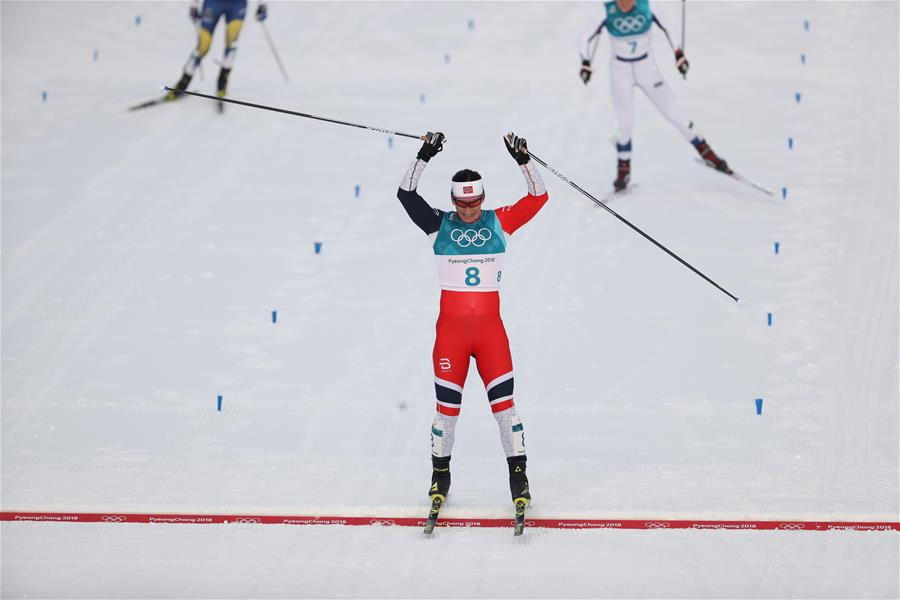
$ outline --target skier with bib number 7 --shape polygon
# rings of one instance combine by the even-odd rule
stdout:
[[[717,155],[689,119],[685,117],[676,103],[674,95],[656,65],[651,42],[651,25],[657,25],[665,35],[675,55],[676,68],[685,77],[690,66],[681,48],[675,45],[674,23],[667,23],[664,11],[651,10],[649,0],[606,0],[602,10],[580,37],[579,50],[582,61],[580,76],[586,86],[592,75],[591,62],[598,38],[605,28],[609,33],[612,49],[610,59],[610,84],[613,106],[618,119],[617,144],[617,176],[613,185],[616,192],[625,190],[630,180],[632,143],[631,137],[634,121],[634,88],[639,86],[663,116],[675,126],[686,140],[690,142],[707,165],[726,174],[733,174],[727,162]]]
[[[482,208],[485,192],[481,176],[475,171],[464,169],[452,176],[450,195],[455,211],[446,211],[431,207],[416,191],[419,180],[430,159],[443,149],[444,134],[429,132],[423,145],[404,176],[398,191],[398,198],[412,221],[430,238],[437,261],[441,288],[440,313],[437,322],[433,358],[437,404],[431,431],[433,475],[429,495],[439,508],[449,491],[451,454],[470,358],[474,357],[499,429],[501,442],[507,459],[511,494],[514,503],[523,509],[531,497],[528,487],[523,425],[514,405],[514,384],[512,362],[508,339],[499,311],[499,291],[508,237],[533,218],[549,199],[546,188],[528,153],[526,140],[510,133],[503,137],[506,148],[519,165],[529,192],[514,204],[491,210]]]

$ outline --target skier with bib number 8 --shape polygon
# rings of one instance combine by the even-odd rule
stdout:
[[[502,263],[509,236],[534,217],[549,199],[546,188],[528,153],[526,140],[509,133],[504,138],[506,148],[519,165],[527,184],[528,193],[515,203],[495,210],[482,209],[485,193],[481,175],[465,168],[454,175],[451,184],[451,200],[456,210],[446,211],[431,207],[416,191],[419,179],[429,160],[443,149],[444,134],[429,132],[425,142],[404,176],[398,191],[398,198],[412,221],[430,238],[437,261],[441,288],[440,311],[437,323],[433,359],[437,405],[431,431],[433,476],[429,496],[443,501],[449,490],[451,453],[470,358],[474,357],[498,426],[502,445],[507,459],[511,494],[514,503],[527,503],[531,497],[528,487],[523,425],[514,405],[514,378],[509,343],[499,310],[499,291],[502,275]]]

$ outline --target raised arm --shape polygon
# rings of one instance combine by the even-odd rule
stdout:
[[[509,132],[504,138],[507,149],[519,165],[527,184],[528,194],[512,205],[502,207],[496,211],[497,216],[503,229],[506,233],[511,234],[532,219],[548,200],[548,194],[545,185],[528,152],[526,140],[518,137]]]
[[[419,179],[428,161],[442,150],[443,133],[427,133],[428,139],[419,151],[416,158],[410,165],[402,181],[397,193],[398,198],[412,221],[427,235],[439,231],[444,212],[438,209],[432,208],[416,191]]]

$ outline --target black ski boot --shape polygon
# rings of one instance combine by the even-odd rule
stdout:
[[[617,169],[617,177],[613,183],[615,192],[620,192],[626,189],[630,180],[630,159],[624,159],[626,160],[619,159]]]
[[[716,155],[714,151],[708,145],[705,140],[701,140],[701,141],[694,143],[695,148],[707,165],[717,170],[726,174],[732,174],[732,170],[728,166],[726,161]]]
[[[516,504],[518,500],[523,499],[527,502],[531,500],[527,476],[526,475],[526,463],[527,459],[525,456],[507,458],[509,473],[509,478],[512,501]]]
[[[193,76],[187,73],[183,73],[181,77],[172,90],[169,90],[165,96],[166,100],[175,100],[182,95],[178,92],[185,90],[189,84]]]
[[[450,462],[450,456],[445,457],[432,457],[433,470],[432,477],[432,483],[430,488],[428,494],[432,499],[436,496],[440,496],[442,500],[445,499],[449,491],[451,480],[450,470],[449,466]]]

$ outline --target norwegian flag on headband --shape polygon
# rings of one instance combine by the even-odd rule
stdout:
[[[475,180],[477,181],[459,182],[452,182],[451,189],[451,197],[459,199],[473,199],[484,195],[484,188],[481,180]]]

